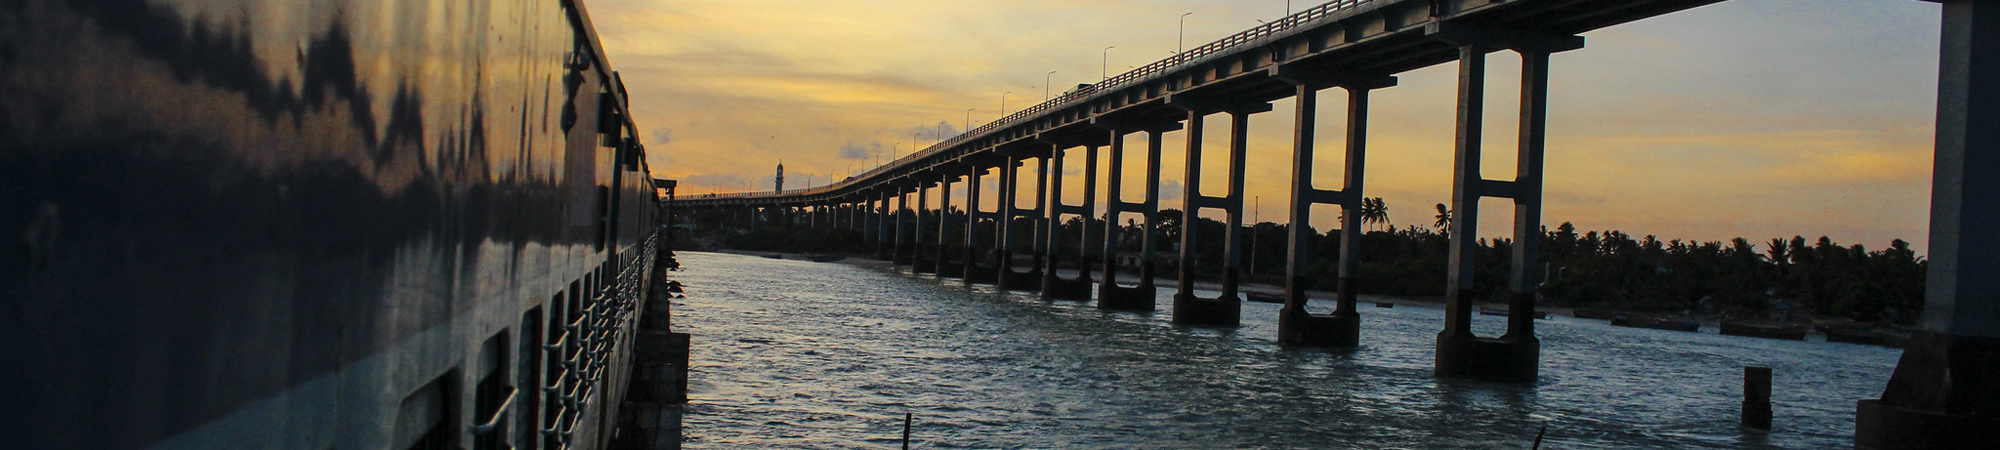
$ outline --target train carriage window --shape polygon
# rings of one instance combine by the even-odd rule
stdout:
[[[506,448],[507,425],[501,417],[507,408],[512,408],[512,402],[517,401],[514,386],[510,384],[506,369],[509,365],[511,351],[508,332],[503,330],[490,338],[482,345],[476,373],[480,374],[474,391],[474,422],[471,428],[475,450],[498,450]]]
[[[449,431],[449,425],[458,423],[452,408],[457,387],[452,382],[459,374],[455,368],[403,398],[397,414],[393,437],[393,448],[417,450],[442,450],[454,447],[457,434]]]
[[[516,447],[527,449],[537,448],[540,434],[537,425],[541,411],[542,397],[539,387],[542,386],[542,365],[545,341],[542,332],[542,307],[536,307],[523,314],[520,326],[520,334],[523,338],[519,349],[520,355],[516,385],[525,390],[517,400],[521,402],[516,413],[517,433]]]

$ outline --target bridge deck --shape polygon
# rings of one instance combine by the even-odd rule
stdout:
[[[1433,37],[1425,27],[1441,23],[1559,35],[1572,35],[1724,1],[1720,0],[1339,0],[1239,33],[1021,111],[875,169],[828,186],[791,191],[707,195],[677,199],[682,206],[787,206],[850,198],[884,187],[907,183],[940,170],[962,171],[969,165],[996,166],[1006,154],[1029,157],[1046,155],[1049,141],[1066,146],[1102,143],[1109,137],[1098,127],[1117,126],[1128,132],[1171,125],[1184,119],[1187,105],[1216,109],[1263,104],[1292,96],[1296,92],[1293,82],[1275,75],[1280,71],[1315,76],[1346,74],[1392,75],[1457,60],[1458,46]]]

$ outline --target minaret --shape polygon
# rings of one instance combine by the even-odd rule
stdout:
[[[784,191],[784,167],[781,160],[777,166],[774,184],[774,191],[779,192]]]

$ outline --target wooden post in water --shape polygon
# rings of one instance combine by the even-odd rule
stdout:
[[[1744,399],[1742,403],[1742,425],[1754,429],[1768,431],[1772,426],[1772,411],[1770,402],[1772,390],[1772,369],[1767,367],[1746,367],[1744,375]]]
[[[913,413],[906,413],[906,415],[902,438],[902,450],[910,450],[910,443],[911,429],[913,418]]]

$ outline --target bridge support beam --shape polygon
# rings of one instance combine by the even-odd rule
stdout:
[[[2000,0],[1944,0],[1941,58],[1926,297],[1921,330],[1913,336],[1881,398],[1858,403],[1855,448],[1864,450],[1990,448],[2000,440],[2000,280],[1991,275],[2000,272],[2000,237],[1988,229],[2000,219]]]
[[[995,285],[1002,290],[1024,290],[1031,291],[1039,288],[1039,276],[1029,273],[1016,272],[1014,268],[1015,250],[1018,246],[1015,237],[1023,231],[1015,227],[1015,219],[1022,215],[1018,205],[1020,167],[1024,164],[1019,156],[1009,155],[1001,167],[1001,179],[999,207],[995,258],[996,278]],[[1032,235],[1036,234],[1032,229],[1027,231]]]
[[[1095,209],[1095,196],[1097,147],[1094,143],[1088,146],[1083,194],[1085,200],[1081,206],[1071,206],[1063,203],[1064,188],[1063,177],[1066,159],[1063,145],[1051,143],[1051,166],[1048,199],[1044,209],[1048,231],[1045,237],[1046,256],[1043,262],[1041,282],[1041,296],[1045,299],[1089,300],[1091,296],[1090,254],[1093,250],[1089,221]],[[1081,220],[1078,250],[1073,259],[1079,274],[1076,278],[1064,278],[1059,274],[1066,251],[1062,231],[1065,214],[1077,215]]]
[[[911,271],[916,274],[931,273],[935,271],[936,262],[931,259],[930,240],[926,239],[926,224],[932,214],[929,208],[929,193],[932,186],[929,181],[918,181],[917,186],[917,194],[918,198],[912,239],[911,262],[912,266]]]
[[[998,276],[997,268],[983,267],[978,261],[985,258],[989,250],[980,238],[979,224],[982,219],[992,216],[981,212],[982,179],[988,169],[976,166],[971,169],[968,183],[967,222],[965,226],[966,249],[963,261],[963,279],[967,284],[980,283],[991,284],[997,282]],[[999,228],[997,222],[995,228]]]
[[[1372,89],[1391,87],[1396,83],[1394,77],[1356,77],[1340,80],[1329,80],[1322,77],[1280,76],[1290,78],[1295,85],[1296,114],[1291,212],[1288,229],[1286,301],[1279,318],[1279,344],[1288,346],[1348,348],[1358,346],[1360,321],[1357,306],[1358,293],[1354,278],[1358,266],[1361,219],[1360,213],[1365,169],[1369,94]],[[1341,228],[1341,243],[1338,256],[1337,307],[1331,314],[1314,314],[1307,310],[1307,291],[1311,286],[1304,273],[1314,259],[1310,253],[1311,233],[1311,206],[1322,203],[1339,205],[1344,212]],[[1338,192],[1313,188],[1314,142],[1318,91],[1328,84],[1339,84],[1348,94],[1346,150],[1343,187]]]
[[[875,255],[878,260],[893,260],[896,243],[892,235],[896,228],[896,224],[892,222],[894,218],[890,205],[891,200],[895,191],[891,188],[884,188],[879,193],[878,207],[876,221],[876,244]]]
[[[963,268],[953,265],[953,237],[949,232],[952,219],[951,213],[952,195],[951,185],[955,176],[947,171],[941,170],[939,182],[939,207],[936,214],[938,218],[938,224],[934,265],[932,272],[941,277],[963,277]]]
[[[895,244],[892,255],[892,265],[913,265],[914,243],[911,234],[918,228],[911,222],[920,216],[920,211],[911,210],[909,199],[912,192],[901,185],[894,187],[895,191],[897,209],[891,214],[895,224],[894,230],[894,240]],[[921,190],[920,183],[916,189]]]
[[[1531,382],[1538,378],[1539,342],[1534,333],[1535,288],[1540,268],[1537,251],[1540,236],[1540,217],[1549,60],[1550,52],[1581,48],[1581,37],[1543,37],[1511,40],[1493,38],[1494,33],[1480,29],[1468,34],[1445,26],[1446,33],[1432,32],[1448,40],[1460,39],[1460,86],[1452,218],[1449,226],[1450,248],[1445,330],[1439,334],[1434,370],[1439,377],[1461,377],[1502,381]],[[1484,338],[1474,335],[1470,325],[1476,298],[1473,275],[1477,248],[1478,201],[1484,197],[1512,198],[1515,204],[1515,246],[1511,262],[1508,331],[1500,338]],[[1485,180],[1480,174],[1484,109],[1486,54],[1498,45],[1512,46],[1523,58],[1520,139],[1516,181]],[[1553,43],[1546,45],[1527,45],[1522,42]]]
[[[860,223],[860,230],[862,234],[863,253],[874,254],[879,244],[879,237],[877,220],[879,216],[876,212],[875,204],[876,198],[874,192],[863,192],[861,201],[855,205],[858,215],[857,219]]]
[[[1240,325],[1241,299],[1239,294],[1242,235],[1243,191],[1249,115],[1271,109],[1267,103],[1257,107],[1230,107],[1206,109],[1195,100],[1180,104],[1188,113],[1187,157],[1183,216],[1180,236],[1181,250],[1178,290],[1174,298],[1172,323],[1191,326],[1234,327]],[[1210,111],[1222,111],[1230,114],[1231,126],[1228,183],[1228,194],[1222,197],[1206,197],[1200,193],[1203,117]],[[1226,213],[1221,288],[1219,297],[1212,299],[1201,298],[1194,293],[1198,251],[1199,211],[1204,208],[1222,209]]]
[[[1123,201],[1124,130],[1114,124],[1101,124],[1111,135],[1109,182],[1106,189],[1109,218],[1105,224],[1103,281],[1099,284],[1098,307],[1105,310],[1150,312],[1156,309],[1156,277],[1158,213],[1160,177],[1160,163],[1165,129],[1147,129],[1147,149],[1145,191],[1142,203],[1131,203]],[[1138,254],[1139,278],[1137,285],[1129,287],[1119,285],[1117,277],[1119,246],[1122,227],[1118,222],[1121,213],[1140,213],[1144,217]]]

